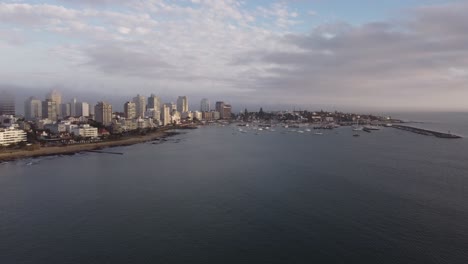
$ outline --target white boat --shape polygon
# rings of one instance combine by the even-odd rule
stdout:
[[[300,130],[296,132],[300,133],[304,133],[304,131]]]
[[[321,132],[316,132],[313,134],[318,135],[323,135],[323,133]]]
[[[311,132],[311,129],[307,129],[304,131],[308,132]]]
[[[363,127],[369,130],[379,130],[381,129],[377,126],[369,125]]]

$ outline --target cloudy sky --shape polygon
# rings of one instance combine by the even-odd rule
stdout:
[[[37,95],[51,88],[58,88],[68,95],[80,94],[129,97],[137,93],[144,94],[156,93],[168,98],[178,95],[187,95],[193,98],[207,97],[213,100],[221,99],[239,104],[320,106],[396,110],[468,110],[468,1],[428,1],[406,0],[378,1],[299,0],[279,1],[253,0],[29,0],[0,1],[0,86],[11,87]]]

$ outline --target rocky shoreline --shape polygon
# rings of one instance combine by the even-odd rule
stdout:
[[[168,130],[163,130],[161,131],[157,131],[146,135],[142,135],[123,138],[122,139],[106,141],[94,143],[60,146],[50,147],[45,147],[35,150],[13,150],[4,152],[0,152],[0,163],[10,161],[27,158],[41,157],[43,156],[70,155],[84,151],[99,150],[107,148],[132,145],[156,140],[178,134],[180,133]]]

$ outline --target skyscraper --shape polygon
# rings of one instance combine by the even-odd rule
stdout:
[[[133,102],[126,102],[124,105],[124,110],[125,118],[130,119],[135,119],[136,117],[136,104]]]
[[[57,121],[58,117],[57,112],[57,105],[55,101],[48,99],[42,102],[42,117],[53,121]]]
[[[203,112],[209,112],[210,110],[210,103],[208,99],[205,98],[201,100],[200,111]]]
[[[106,126],[111,124],[112,120],[112,106],[109,104],[105,102],[98,102],[96,106],[95,107],[95,119],[96,121],[101,123]]]
[[[15,115],[15,99],[13,95],[7,92],[4,91],[0,93],[0,115]]]
[[[34,97],[29,97],[25,102],[25,106],[24,104],[25,110],[25,119],[28,120],[33,120],[37,118],[42,118],[42,102],[38,99]]]
[[[62,117],[66,117],[71,116],[71,104],[69,103],[64,103],[60,105]]]
[[[76,106],[75,114],[76,112],[76,116],[90,117],[89,116],[89,108],[90,108],[88,103],[84,102],[77,102],[75,108]]]
[[[188,112],[188,100],[186,96],[179,96],[177,100],[177,111],[181,113]]]
[[[74,98],[70,101],[70,116],[76,117],[77,115],[76,110],[77,100],[78,99]]]
[[[219,112],[221,114],[223,112],[224,108],[224,102],[220,101],[218,101],[215,106],[216,112]]]
[[[158,111],[160,110],[161,106],[161,101],[160,97],[153,94],[152,93],[150,97],[148,97],[148,101],[147,108],[150,109],[154,109]]]
[[[58,117],[62,117],[62,115],[61,111],[60,106],[62,102],[62,97],[60,92],[54,89],[55,90],[50,91],[46,96],[46,100],[54,101],[55,102],[56,110]]]
[[[168,105],[169,104],[164,104],[161,108],[161,116],[160,120],[162,121],[162,125],[165,126],[171,123],[171,114],[172,110],[171,109]]]
[[[133,98],[133,102],[135,103],[136,107],[136,113],[137,117],[142,117],[142,119],[145,115],[146,109],[146,98],[145,96],[137,95],[137,96]]]

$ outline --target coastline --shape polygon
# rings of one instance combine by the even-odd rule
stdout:
[[[7,152],[0,152],[0,163],[5,162],[12,161],[20,159],[40,157],[44,156],[65,155],[69,155],[85,151],[96,150],[100,150],[106,148],[116,147],[121,146],[127,146],[146,142],[171,136],[175,135],[178,133],[170,131],[173,128],[165,130],[157,131],[146,135],[134,136],[116,140],[93,143],[82,144],[61,146],[47,147],[43,147],[39,149],[35,150],[14,150]]]

